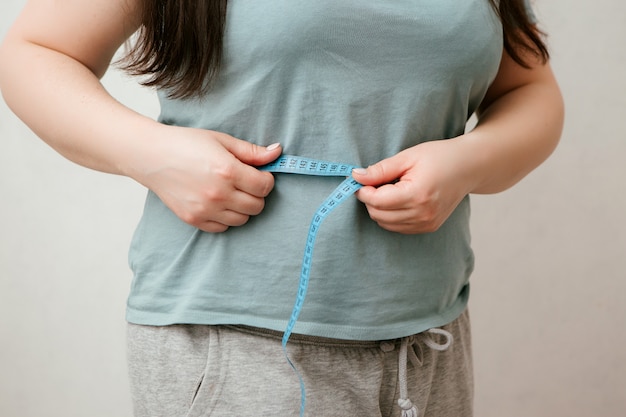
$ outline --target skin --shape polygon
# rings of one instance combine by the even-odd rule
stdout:
[[[241,226],[264,209],[264,199],[275,186],[272,174],[254,169],[277,158],[282,152],[280,145],[261,147],[219,132],[163,125],[124,106],[108,94],[99,81],[106,71],[115,52],[139,26],[140,16],[136,0],[29,0],[0,47],[0,88],[7,104],[42,139],[63,156],[88,168],[132,178],[155,192],[168,207],[185,222],[207,232],[222,232],[233,226]],[[505,52],[498,74],[478,112],[479,122],[474,131],[456,138],[420,144],[353,174],[355,179],[365,185],[356,195],[366,205],[372,219],[385,229],[401,233],[425,233],[437,230],[466,194],[473,193],[497,193],[512,186],[546,159],[558,143],[563,123],[563,102],[549,63],[532,62],[530,70],[519,66]]]

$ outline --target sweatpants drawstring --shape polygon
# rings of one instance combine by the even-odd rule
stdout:
[[[447,350],[453,341],[453,337],[451,333],[445,330],[438,328],[434,328],[419,334],[402,338],[399,354],[398,375],[399,380],[400,396],[398,400],[398,404],[402,410],[402,417],[419,417],[420,413],[418,408],[412,402],[408,397],[407,380],[407,363],[409,359],[414,367],[422,366],[422,362],[417,356],[413,347],[418,340],[423,341],[425,345],[434,350],[439,351],[443,351]],[[443,343],[439,343],[426,335],[426,333],[437,334],[444,336],[447,340]]]

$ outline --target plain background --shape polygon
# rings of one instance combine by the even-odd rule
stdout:
[[[472,223],[477,266],[473,279],[471,311],[473,321],[477,393],[476,415],[482,417],[580,417],[584,416],[623,417],[626,413],[626,168],[624,122],[626,118],[626,3],[621,0],[538,0],[535,8],[543,28],[549,32],[554,66],[566,99],[567,119],[562,142],[552,158],[513,189],[499,195],[474,197]],[[131,276],[125,260],[129,241],[142,209],[144,190],[128,179],[93,172],[66,161],[41,142],[0,101],[0,417],[130,417],[130,405],[125,364],[125,301]],[[159,111],[154,95],[116,72],[110,72],[103,82],[123,103],[154,117]],[[25,0],[2,0],[0,7],[0,37],[4,34]]]

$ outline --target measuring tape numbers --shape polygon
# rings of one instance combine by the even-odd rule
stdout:
[[[269,172],[319,176],[346,177],[324,201],[317,209],[310,224],[303,257],[297,295],[292,312],[282,339],[282,347],[288,362],[300,379],[301,399],[300,416],[304,415],[306,396],[303,378],[290,359],[287,352],[287,343],[299,316],[305,299],[309,283],[313,252],[316,236],[322,222],[328,215],[344,201],[363,186],[351,177],[351,171],[358,166],[289,155],[283,155],[271,163],[258,168],[259,170]]]

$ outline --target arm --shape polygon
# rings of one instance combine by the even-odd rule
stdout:
[[[478,124],[471,132],[452,139],[422,143],[354,174],[354,178],[366,186],[356,195],[367,207],[371,217],[383,228],[402,233],[422,233],[436,231],[468,193],[496,193],[508,189],[539,165],[552,153],[560,137],[563,121],[563,101],[549,64],[534,63],[529,70],[521,67],[504,53],[498,74],[478,111]],[[387,184],[398,178],[395,184]]]
[[[470,192],[480,194],[489,194],[501,192],[514,185],[549,157],[556,147],[561,135],[564,116],[564,105],[560,91],[549,64],[537,64],[530,69],[522,68],[505,53],[502,60],[498,75],[478,110],[478,125],[464,138],[468,139],[468,146],[477,146],[483,153],[483,159],[479,161],[478,177]]]
[[[151,189],[183,220],[206,231],[217,232],[246,222],[250,215],[258,214],[262,210],[265,197],[273,187],[273,176],[248,166],[270,162],[280,154],[280,148],[265,149],[217,132],[166,126],[132,111],[118,102],[105,91],[98,79],[104,75],[115,52],[139,26],[141,13],[138,0],[63,0],[30,0],[0,46],[0,88],[8,105],[34,132],[59,153],[77,163],[96,170],[130,177]]]

